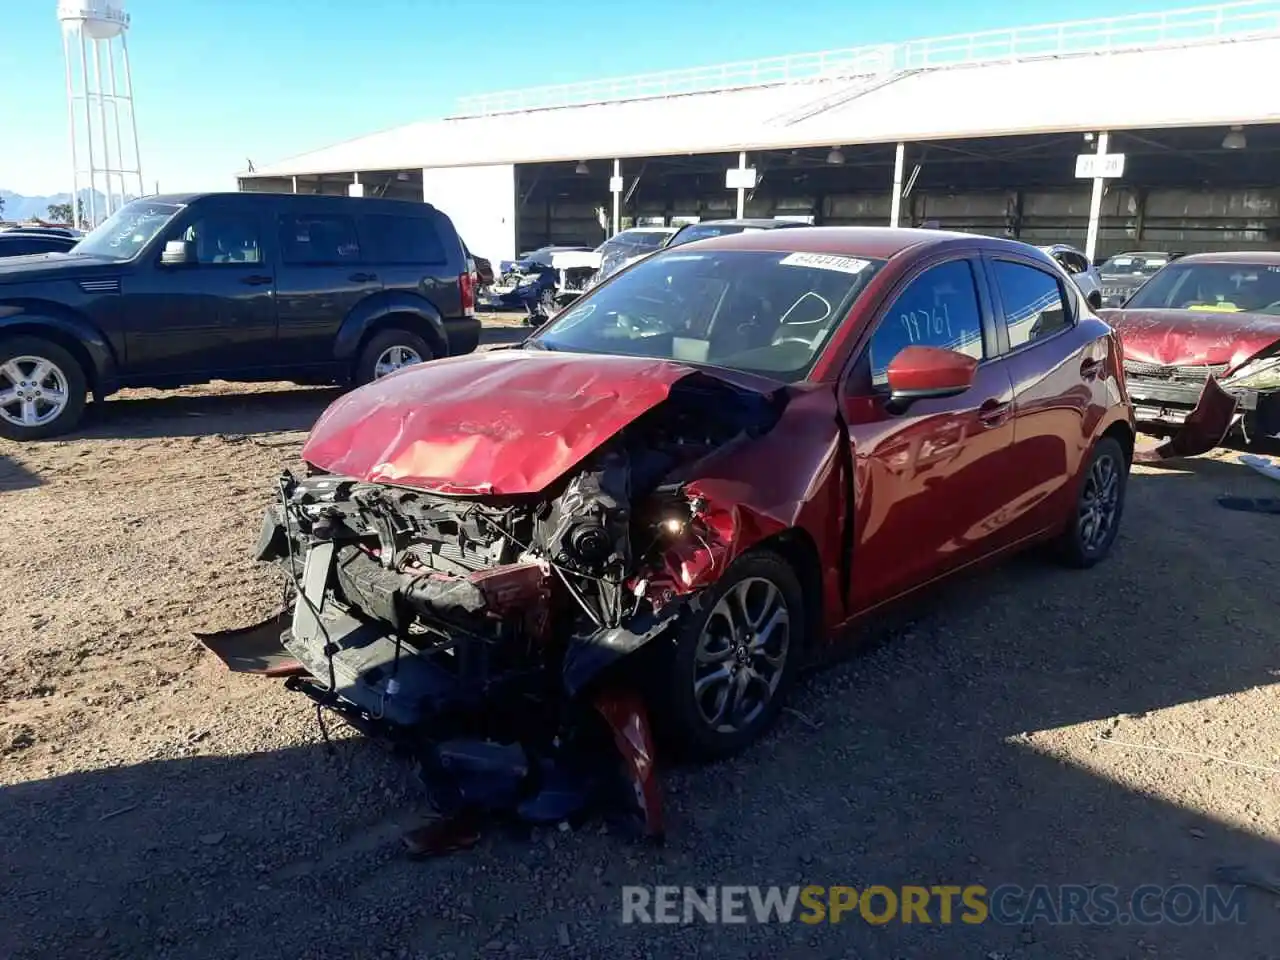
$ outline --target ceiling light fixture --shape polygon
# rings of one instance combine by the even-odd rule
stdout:
[[[841,150],[837,147],[833,147],[827,155],[826,162],[832,165],[841,165],[845,163],[845,156]]]
[[[580,175],[588,175],[590,171],[588,166],[585,161],[579,161],[575,168],[575,174]]]

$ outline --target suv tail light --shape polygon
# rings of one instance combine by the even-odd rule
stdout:
[[[465,316],[475,316],[476,300],[477,279],[474,270],[459,275],[459,287],[462,311]]]

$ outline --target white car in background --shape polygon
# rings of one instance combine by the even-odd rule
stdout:
[[[1048,254],[1063,267],[1076,283],[1092,308],[1097,309],[1103,306],[1102,281],[1100,272],[1081,251],[1067,244],[1055,244],[1039,247]]]

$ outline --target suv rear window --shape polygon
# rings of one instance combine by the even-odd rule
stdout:
[[[374,258],[377,262],[388,264],[443,264],[449,262],[444,246],[431,218],[375,214],[365,217],[367,238],[372,245]]]

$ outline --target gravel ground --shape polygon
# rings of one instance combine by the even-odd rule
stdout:
[[[495,830],[472,852],[424,863],[404,859],[397,838],[427,812],[404,764],[334,723],[332,754],[320,743],[314,712],[277,682],[231,675],[192,641],[191,631],[228,628],[260,617],[279,596],[279,582],[247,558],[274,476],[294,461],[306,430],[333,390],[216,385],[163,394],[137,390],[110,401],[75,438],[22,446],[0,442],[0,939],[0,957],[232,958],[635,957],[975,958],[981,960],[1167,957],[1275,958],[1280,940],[1280,896],[1248,890],[1243,925],[864,924],[622,926],[620,887],[627,884],[1116,884],[1212,884],[1215,866],[1240,862],[1280,874],[1280,668],[1275,593],[1278,519],[1223,511],[1215,494],[1278,492],[1224,450],[1165,469],[1135,468],[1124,526],[1113,558],[1092,572],[1066,572],[1029,557],[953,583],[894,620],[866,627],[857,655],[807,680],[776,733],[732,763],[666,771],[670,839],[664,849],[633,846],[595,826],[532,835]],[[1146,744],[1274,769],[1144,749]]]

